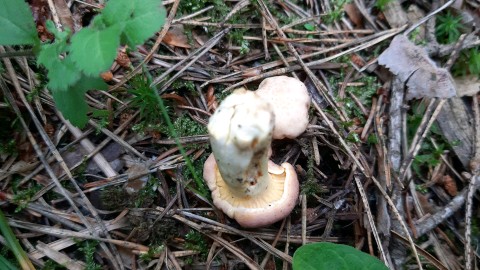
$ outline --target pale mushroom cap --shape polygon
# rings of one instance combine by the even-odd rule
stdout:
[[[273,133],[273,139],[294,138],[298,136],[305,131],[308,124],[308,111],[311,100],[306,87],[302,82],[295,78],[284,76],[277,76],[273,77],[270,77],[262,81],[256,93],[271,104],[273,108],[275,116],[275,123]]]
[[[284,162],[280,167],[269,160],[268,170],[270,177],[269,186],[263,193],[256,196],[244,196],[240,197],[230,192],[229,188],[220,175],[213,154],[211,154],[204,164],[204,178],[209,188],[212,192],[213,203],[231,218],[235,219],[242,227],[251,228],[266,226],[281,220],[290,214],[296,203],[299,193],[299,182],[295,171],[292,165]]]

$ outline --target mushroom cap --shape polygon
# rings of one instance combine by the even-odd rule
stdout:
[[[308,111],[311,100],[306,86],[298,79],[286,76],[274,76],[263,80],[256,92],[260,97],[268,101],[272,106],[275,116],[275,121],[273,133],[273,139],[294,138],[298,136],[305,131],[308,124]]]
[[[299,184],[297,175],[292,165],[288,163],[283,163],[280,167],[270,160],[268,166],[268,171],[270,178],[268,187],[263,193],[256,196],[239,196],[231,192],[228,186],[221,177],[213,154],[211,154],[205,162],[203,176],[211,192],[214,205],[220,209],[230,217],[236,220],[242,227],[249,228],[255,228],[269,225],[281,220],[290,214],[296,203],[299,193]]]

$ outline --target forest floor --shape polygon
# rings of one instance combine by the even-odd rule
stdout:
[[[342,263],[315,253],[306,261],[294,258],[295,250],[309,243],[328,242],[349,245],[381,260],[392,269],[478,269],[480,236],[479,180],[480,164],[480,52],[479,48],[480,2],[473,0],[444,1],[352,0],[165,0],[166,20],[160,31],[136,49],[121,47],[109,71],[102,73],[102,78],[109,86],[107,91],[91,89],[86,95],[89,111],[86,127],[77,128],[64,118],[46,86],[46,70],[38,65],[33,57],[1,57],[0,82],[0,209],[36,269],[215,269],[292,269],[292,261],[301,270],[311,264],[322,270],[321,262]],[[312,99],[306,131],[295,139],[273,140],[271,159],[276,163],[288,162],[294,166],[300,182],[300,193],[296,206],[287,218],[267,227],[244,229],[214,206],[209,190],[203,179],[203,164],[211,152],[207,128],[208,120],[225,97],[238,87],[255,90],[264,78],[281,75],[298,78],[305,84]],[[29,0],[39,36],[45,43],[54,36],[46,30],[46,21],[51,20],[76,31],[87,26],[103,7],[103,1]],[[8,239],[2,231],[0,256],[17,265],[14,254],[6,248]],[[152,92],[152,87],[158,91],[162,104]],[[20,47],[4,47],[10,53]],[[358,269],[356,265],[348,265],[347,269]]]

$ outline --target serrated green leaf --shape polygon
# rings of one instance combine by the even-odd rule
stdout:
[[[123,32],[123,41],[133,48],[138,45],[143,43],[156,32],[161,28],[165,21],[166,13],[161,1],[157,0],[145,0],[143,1],[133,1],[135,5],[131,18],[125,22],[125,26]]]
[[[0,45],[9,45],[30,44],[32,45],[39,44],[39,39],[37,35],[36,27],[28,4],[23,0],[0,0]]]
[[[67,39],[70,33],[69,30],[61,32],[56,29],[51,21],[47,22],[47,28],[56,35],[55,43],[42,45],[37,61],[38,63],[46,67],[48,71],[47,76],[49,80],[47,87],[53,91],[65,91],[69,86],[74,84],[80,78],[81,74],[76,67],[68,55],[64,59],[60,59],[60,55],[65,53],[67,49]]]
[[[53,66],[49,68],[47,76],[49,80],[47,86],[50,90],[55,91],[64,91],[68,89],[68,87],[74,84],[79,80],[81,76],[81,72],[79,72],[77,68],[71,59],[71,57],[68,57],[62,60],[59,59]]]
[[[85,28],[73,36],[71,40],[70,55],[78,68],[86,74],[92,76],[97,76],[102,72],[109,69],[116,56],[116,50],[120,43],[119,37],[121,32],[120,27],[115,25],[101,30],[97,30],[90,28]]]
[[[334,269],[341,270],[389,270],[381,261],[374,257],[360,251],[350,246],[325,242],[320,243],[308,244],[297,249],[293,257],[293,270],[330,270]]]
[[[48,30],[55,35],[55,42],[50,44],[46,44],[42,45],[37,60],[38,64],[44,65],[48,69],[52,68],[60,60],[59,56],[67,51],[67,39],[71,32],[68,28],[63,32],[57,30],[54,25],[52,21],[48,20],[46,24]]]
[[[104,19],[104,15],[103,17],[101,13],[100,15],[95,16],[91,23],[90,23],[89,27],[90,27],[94,29],[98,29],[99,30],[104,29],[108,26],[107,25]]]
[[[46,44],[42,46],[37,59],[37,63],[42,65],[46,67],[48,69],[52,68],[60,59],[59,58],[60,54],[66,49],[66,42],[58,41],[57,42],[50,44]]]
[[[129,0],[117,0],[115,1],[109,1],[103,11],[101,16],[108,25],[119,25],[123,28],[122,43],[126,43],[133,48],[137,45],[144,43],[144,41],[158,31],[165,21],[166,12],[162,5],[162,1],[158,0],[131,1]]]
[[[70,35],[72,30],[67,27],[66,26],[65,31],[59,31],[55,26],[53,21],[49,20],[47,20],[46,23],[46,27],[48,31],[52,33],[55,37],[55,40],[56,42],[61,41],[66,41],[66,40]]]
[[[85,93],[89,90],[95,89],[99,90],[103,90],[107,89],[107,85],[102,79],[95,77],[91,77],[83,76],[77,83],[70,87],[65,91],[52,91],[53,98],[57,107],[62,113],[64,117],[68,120],[74,125],[82,129],[88,121],[87,113],[89,109],[89,107],[85,100]]]
[[[135,8],[135,3],[138,1],[124,0],[117,0],[108,2],[107,3],[102,11],[102,15],[105,22],[110,26],[115,24],[119,22],[124,22],[130,19]],[[161,1],[156,1],[159,2]]]

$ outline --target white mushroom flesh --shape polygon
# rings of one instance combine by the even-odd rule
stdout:
[[[247,196],[256,196],[265,191],[268,187],[270,179],[268,172],[268,151],[272,138],[272,134],[275,118],[270,104],[251,91],[243,89],[238,89],[224,100],[219,107],[211,117],[208,126],[213,153],[221,175],[225,182],[230,188],[231,192],[240,197]]]

